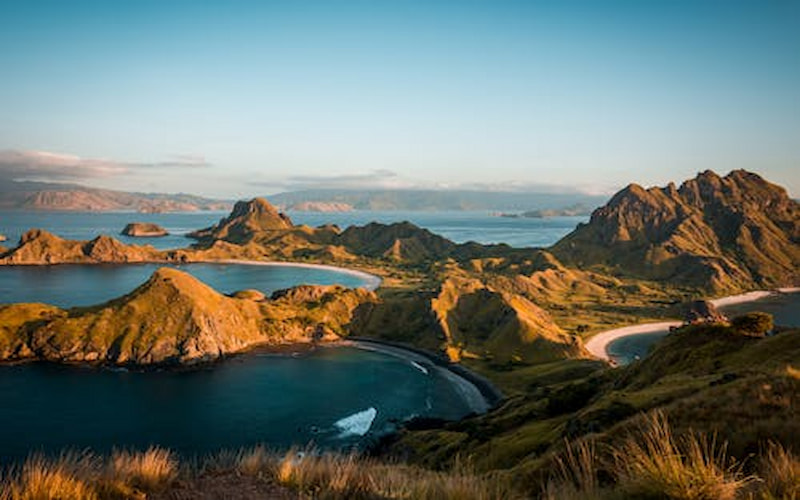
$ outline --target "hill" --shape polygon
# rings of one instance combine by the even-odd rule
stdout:
[[[346,289],[337,286],[323,287],[306,286],[290,292],[277,293],[267,301],[253,294],[239,294],[234,298],[220,294],[187,273],[170,268],[161,268],[145,283],[127,295],[98,306],[67,311],[39,304],[17,304],[0,307],[3,328],[0,332],[0,358],[5,360],[38,359],[53,361],[85,362],[130,365],[191,364],[213,360],[262,344],[305,343],[336,339],[345,334],[356,306],[373,298],[371,291]]]
[[[455,211],[470,210],[493,211],[497,210],[520,211],[543,209],[559,209],[577,204],[597,206],[605,200],[604,196],[589,195],[578,191],[549,192],[544,189],[537,191],[437,190],[409,189],[379,189],[367,190],[345,189],[311,189],[275,194],[270,196],[271,201],[284,209],[305,209],[317,207],[336,207],[359,210],[416,211]]]
[[[590,222],[579,227],[552,247],[551,252],[566,264],[603,270],[622,276],[628,276],[720,291],[757,287],[771,287],[796,284],[800,279],[800,204],[789,197],[784,189],[765,180],[756,174],[737,169],[723,178],[708,170],[677,187],[673,184],[646,189],[633,183],[616,194],[607,204],[593,212]]]
[[[223,200],[215,200],[187,194],[136,193],[94,188],[71,184],[32,182],[4,182],[0,192],[0,209],[55,211],[131,211],[152,213],[159,212],[214,210],[226,210],[230,208],[230,203]]]

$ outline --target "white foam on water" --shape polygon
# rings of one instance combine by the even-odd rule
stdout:
[[[354,436],[363,436],[369,431],[377,414],[376,408],[370,406],[370,408],[341,419],[334,423],[334,426],[341,431],[338,437],[343,438]]]
[[[410,361],[411,365],[413,366],[425,374],[428,375],[429,373],[428,369],[422,365],[415,361]]]

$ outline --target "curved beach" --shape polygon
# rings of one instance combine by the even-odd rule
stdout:
[[[325,270],[347,274],[361,278],[366,282],[365,289],[372,291],[376,290],[382,284],[382,279],[375,275],[363,271],[340,267],[331,265],[274,261],[259,261],[239,259],[223,259],[221,260],[204,260],[195,262],[210,263],[262,266],[285,267],[296,267]]]
[[[591,337],[585,344],[586,349],[597,358],[609,362],[614,362],[608,351],[609,345],[616,340],[626,337],[666,331],[673,327],[680,327],[683,323],[679,321],[664,321],[666,322],[647,323],[632,325],[601,332]],[[800,292],[800,287],[788,287],[774,290],[753,291],[735,295],[709,300],[715,307],[722,307],[756,301],[779,294],[794,293]]]

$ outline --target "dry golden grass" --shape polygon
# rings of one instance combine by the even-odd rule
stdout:
[[[177,477],[178,469],[178,463],[170,451],[155,447],[151,447],[144,452],[133,452],[122,450],[115,450],[110,459],[108,474],[112,480],[121,481],[130,486],[146,491],[156,491],[164,488]]]
[[[293,449],[283,454],[273,453],[261,446],[232,452],[223,452],[194,467],[184,464],[181,468],[181,483],[206,481],[222,472],[286,487],[286,492],[317,499],[507,500],[537,497],[553,500],[573,500],[639,498],[657,498],[691,500],[768,500],[800,498],[800,459],[779,444],[770,444],[762,455],[752,462],[759,465],[759,476],[745,477],[726,455],[725,446],[717,446],[714,441],[692,434],[675,437],[662,413],[655,412],[645,416],[640,427],[620,444],[603,448],[601,455],[593,441],[585,440],[567,445],[561,457],[556,459],[552,478],[543,492],[525,492],[515,489],[509,476],[497,473],[478,474],[468,461],[457,460],[449,471],[435,471],[401,463],[391,463],[355,454],[321,453],[312,449]],[[54,460],[34,455],[20,467],[10,469],[0,480],[0,500],[68,500],[145,499],[158,490],[168,495],[170,486],[178,477],[179,463],[167,449],[151,448],[144,452],[116,451],[105,460],[86,454],[66,454]]]
[[[0,500],[48,500],[52,499],[75,500],[96,500],[98,496],[93,485],[97,478],[95,474],[96,468],[92,457],[85,455],[66,454],[54,461],[35,454],[25,462],[19,470],[11,470],[0,485]]]
[[[800,459],[787,450],[780,443],[770,443],[765,454],[760,459],[760,474],[762,482],[763,499],[800,499]]]
[[[551,500],[567,499],[571,500],[595,498],[601,496],[598,478],[598,472],[601,467],[594,441],[585,440],[572,444],[567,441],[564,453],[555,459],[556,469],[543,494],[544,498]]]
[[[661,412],[652,412],[644,417],[644,421],[638,432],[613,451],[617,488],[633,496],[649,498],[676,498],[690,500],[731,500],[737,498],[751,479],[743,476],[740,471],[727,456],[725,445],[717,445],[715,439],[691,433],[675,438],[665,417]]]

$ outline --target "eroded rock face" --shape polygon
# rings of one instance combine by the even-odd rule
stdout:
[[[579,227],[552,247],[552,252],[564,263],[581,266],[600,266],[620,275],[665,281],[717,290],[734,290],[755,285],[768,287],[796,283],[800,278],[800,204],[790,199],[784,188],[768,182],[756,174],[737,169],[723,178],[708,170],[676,187],[673,183],[666,187],[645,189],[633,184],[619,192],[606,205],[594,211],[589,223]]]
[[[351,290],[340,287],[321,287],[317,292],[303,291],[301,296],[316,297],[312,302],[298,296],[290,300],[289,295],[273,300],[257,300],[227,297],[217,292],[185,272],[170,268],[162,268],[155,272],[147,282],[129,294],[99,306],[65,311],[54,307],[34,304],[18,304],[0,308],[0,360],[37,359],[61,362],[85,362],[132,365],[175,364],[185,365],[206,362],[261,344],[302,343],[333,340],[347,334],[353,313],[360,304],[375,300],[374,293],[363,290]]]
[[[167,236],[169,233],[162,227],[155,223],[135,222],[126,225],[121,234],[131,237],[158,237]]]
[[[728,319],[726,315],[719,311],[712,302],[704,300],[699,300],[689,304],[687,311],[684,317],[684,323],[689,324],[718,323],[727,323]]]

